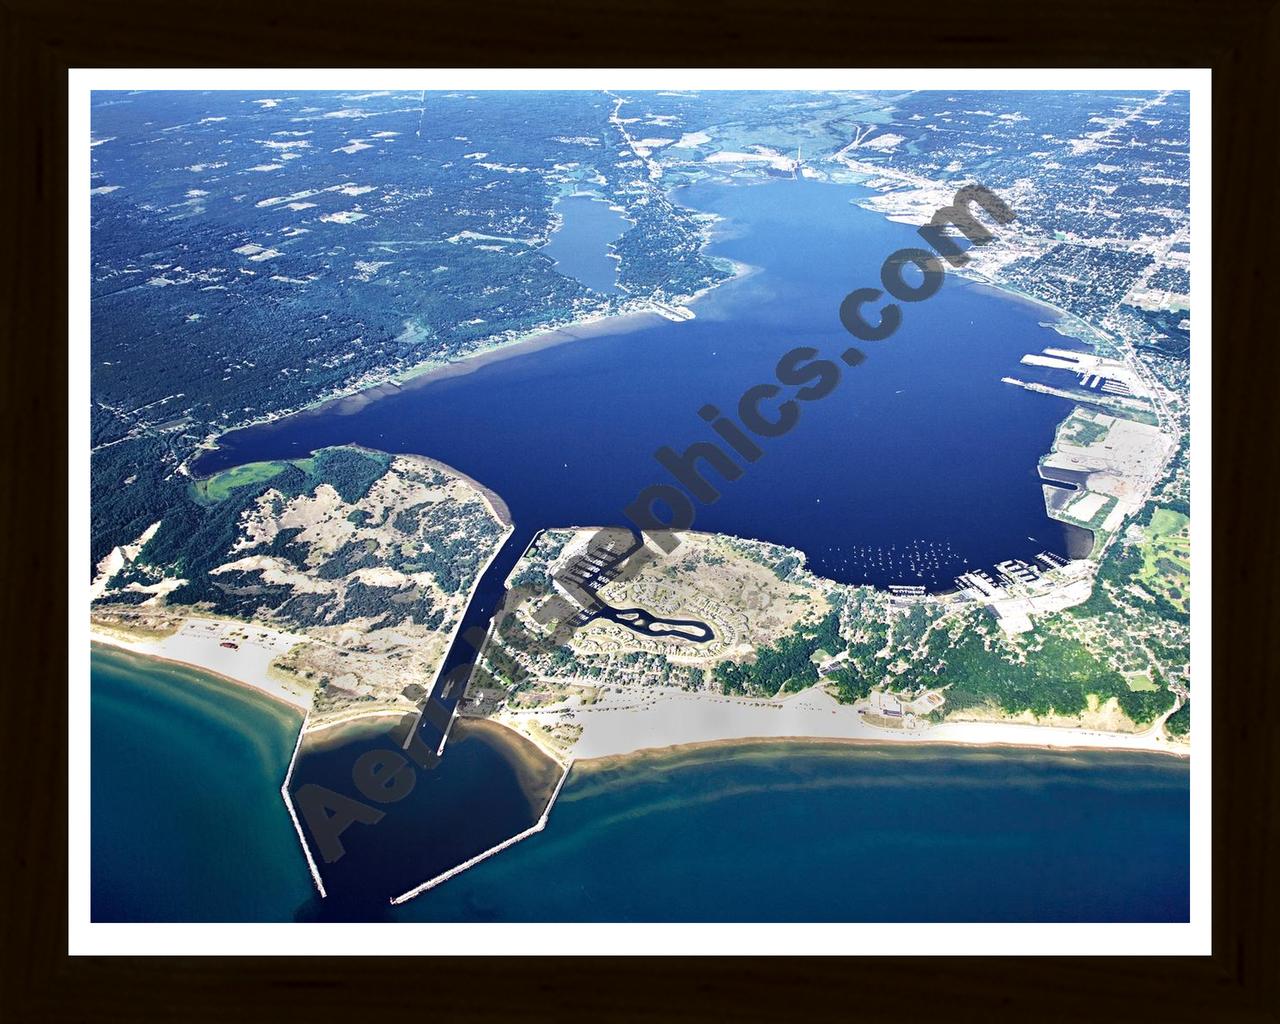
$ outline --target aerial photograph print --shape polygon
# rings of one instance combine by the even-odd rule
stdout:
[[[644,89],[582,74],[579,88],[543,87],[531,72],[478,89],[475,76],[338,74],[265,88],[212,72],[172,87],[86,89],[70,188],[83,201],[85,337],[71,339],[84,453],[72,533],[89,541],[72,600],[84,657],[72,662],[72,702],[85,716],[82,855],[87,926],[285,922],[338,937],[344,925],[548,924],[1184,925],[1193,921],[1192,603],[1192,89],[1096,86],[984,89],[954,73],[881,88],[772,75],[654,74]]]

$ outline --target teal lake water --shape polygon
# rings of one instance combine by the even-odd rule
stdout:
[[[854,922],[1075,921],[1186,921],[1189,913],[1188,763],[1160,755],[887,748],[826,744],[776,743],[703,748],[575,767],[544,831],[396,910],[399,919],[453,921],[850,921]]]
[[[288,921],[313,892],[305,861],[279,791],[302,716],[269,699],[201,672],[96,646],[92,658],[91,904],[94,921]]]
[[[429,921],[1186,921],[1189,907],[1189,762],[1159,755],[886,748],[819,743],[725,745],[578,765],[560,795],[546,830],[394,910],[386,902],[412,870],[408,864],[388,865],[386,891],[367,883],[325,908],[317,905],[302,854],[278,791],[299,721],[288,709],[200,672],[96,648],[93,657],[92,916],[97,921],[274,921],[342,919]],[[450,770],[454,803],[473,795],[459,813],[476,830],[507,820],[513,808],[483,797],[495,756],[476,738],[460,739]],[[442,824],[424,813],[423,833]],[[471,764],[477,778],[458,781]]]

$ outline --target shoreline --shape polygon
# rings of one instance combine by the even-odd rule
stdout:
[[[1075,315],[996,276],[992,277],[981,275],[975,271],[966,272],[966,268],[957,268],[951,271],[962,281],[975,288],[995,293],[1000,298],[1031,307],[1034,311],[1051,313],[1057,317],[1058,324],[1047,329],[1054,329],[1059,325],[1071,323],[1081,324],[1088,329],[1098,334],[1097,330],[1084,323]],[[1092,348],[1095,347],[1093,342],[1073,334],[1065,334],[1055,331],[1064,337],[1070,337]]]
[[[572,763],[586,767],[599,767],[612,764],[623,764],[638,759],[671,756],[719,748],[783,746],[789,744],[815,747],[830,746],[893,749],[899,749],[905,744],[888,736],[883,738],[798,735],[765,735],[706,739],[660,746],[648,746],[632,750],[575,757]],[[1154,755],[1190,761],[1190,748],[1176,749],[1172,746],[1163,749],[1125,746],[1040,744],[1029,742],[970,742],[954,739],[926,739],[922,737],[905,742],[921,749],[964,750],[976,753],[1010,751],[1024,751],[1067,754],[1087,752],[1114,754]]]
[[[335,748],[373,736],[385,734],[392,738],[404,725],[404,720],[416,718],[419,710],[413,706],[398,708],[385,706],[347,717],[314,724],[311,715],[304,725],[301,735],[308,750],[313,751]]]
[[[884,729],[867,723],[854,704],[842,704],[818,685],[780,699],[734,699],[705,691],[661,690],[647,706],[610,706],[607,701],[575,710],[570,720],[583,727],[582,735],[565,757],[584,762],[635,755],[647,751],[748,742],[839,742],[885,746],[950,746],[977,749],[1006,748],[1077,751],[1086,750],[1144,753],[1190,758],[1191,744],[1170,739],[1163,730],[1164,715],[1140,732],[1114,732],[1095,727],[1037,724],[1012,721],[950,721],[896,730]],[[515,717],[537,723],[544,717],[549,721],[564,721],[559,710],[526,712]],[[517,733],[518,722],[498,722]]]
[[[505,501],[497,492],[457,469],[429,456],[410,453],[393,454],[392,458],[406,458],[425,462],[438,471],[458,479],[476,490],[502,528],[506,531],[508,538],[514,530],[514,521],[509,508]],[[506,543],[504,539],[498,550]]]
[[[169,664],[175,668],[188,668],[195,672],[200,672],[202,676],[209,676],[239,692],[250,691],[269,700],[274,704],[293,710],[301,714],[302,722],[306,722],[307,709],[270,691],[224,674],[213,669],[194,662],[181,662],[176,658],[166,658],[160,654],[153,654],[127,647],[112,640],[105,640],[96,635],[90,637],[90,652],[97,646],[121,653],[128,654],[162,664]]]
[[[303,405],[252,419],[206,437],[183,463],[180,469],[193,479],[207,479],[190,467],[204,455],[221,450],[220,439],[243,430],[270,425],[293,417],[326,414],[347,415],[355,413],[381,398],[442,380],[468,375],[494,363],[568,343],[633,331],[649,325],[646,321],[668,321],[655,303],[647,303],[639,308],[589,313],[557,325],[543,326],[507,339],[492,339],[461,358],[450,362],[427,360],[408,368],[393,372],[380,379],[354,385],[349,389],[318,397]],[[735,265],[735,274],[687,298],[683,304],[694,302],[720,286],[748,275],[753,268]]]
[[[135,638],[91,622],[89,631],[91,648],[94,644],[202,672],[237,687],[248,689],[306,715],[311,710],[312,694],[297,692],[270,675],[270,664],[278,656],[302,641],[248,622],[191,617],[173,634],[154,640]],[[212,643],[217,645],[233,630],[245,631],[250,629],[268,634],[277,642],[266,646],[244,644],[244,653],[252,660],[241,665],[228,665],[227,660],[234,655],[226,652],[218,656],[201,649]],[[207,632],[205,637],[192,637],[188,626]],[[217,646],[218,652],[227,650]]]
[[[444,363],[426,362],[401,374],[393,386],[395,391],[411,389],[439,380],[468,375],[492,363],[563,344],[618,333],[625,333],[642,325],[631,321],[642,321],[649,318],[664,319],[656,308],[594,313],[573,319],[563,324],[538,328],[504,341],[498,341],[482,347],[456,361]],[[377,389],[372,387],[359,392],[355,397]]]
[[[764,748],[791,745],[819,748],[824,746],[872,749],[879,748],[889,752],[901,748],[903,744],[887,739],[866,737],[811,736],[807,735],[779,736],[749,736],[709,739],[669,745],[645,747],[623,752],[575,757],[572,763],[587,768],[601,768],[614,765],[621,766],[637,760],[667,758],[724,748]],[[1170,755],[1181,761],[1190,761],[1189,747],[1182,750],[1095,746],[1065,746],[1045,744],[1002,742],[998,743],[969,743],[957,740],[925,740],[913,742],[920,749],[963,750],[975,753],[1013,751],[1026,751],[1067,755],[1084,752],[1107,754]]]
[[[460,716],[457,727],[466,735],[475,737],[486,743],[511,765],[520,783],[520,787],[530,801],[530,808],[533,813],[543,814],[549,811],[549,803],[573,760],[553,756],[530,738],[498,722],[489,719]]]
[[[726,257],[713,257],[729,264],[730,275],[689,295],[673,298],[670,302],[630,297],[633,308],[599,309],[572,317],[561,324],[548,324],[514,335],[509,332],[481,340],[473,351],[455,360],[443,362],[433,358],[335,391],[295,407],[260,416],[206,436],[176,470],[192,479],[205,479],[190,468],[206,454],[220,450],[219,439],[239,431],[267,425],[300,415],[314,415],[331,411],[339,415],[353,414],[380,398],[440,380],[467,375],[492,363],[559,345],[640,329],[648,319],[666,320],[696,318],[688,307],[724,286],[754,275],[760,268]],[[664,314],[663,309],[679,309],[691,314],[685,318]]]

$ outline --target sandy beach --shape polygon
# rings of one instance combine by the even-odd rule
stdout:
[[[97,623],[90,623],[90,641],[198,669],[252,688],[272,698],[304,711],[311,709],[312,692],[275,675],[269,670],[272,662],[302,641],[299,637],[250,623],[193,616],[186,619],[177,631],[165,636],[150,637]],[[234,643],[235,648],[223,647],[223,643]]]
[[[640,702],[614,703],[607,701],[571,710],[571,719],[553,709],[507,714],[514,719],[530,718],[551,724],[572,721],[583,726],[583,732],[571,755],[579,760],[617,756],[651,749],[749,739],[832,739],[880,744],[903,743],[937,743],[973,746],[1009,746],[1063,749],[1100,749],[1157,752],[1189,757],[1190,744],[1170,741],[1159,723],[1142,732],[1132,733],[1007,722],[947,722],[910,729],[890,729],[869,725],[852,705],[843,705],[817,687],[774,700],[730,698],[710,693],[665,689]]]

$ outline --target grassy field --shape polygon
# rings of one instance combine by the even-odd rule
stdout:
[[[1126,681],[1128,686],[1131,691],[1155,691],[1159,688],[1147,673],[1131,673],[1126,675]]]
[[[269,480],[284,470],[290,463],[282,461],[270,461],[247,464],[230,469],[202,480],[194,480],[191,485],[191,492],[194,498],[203,504],[215,504],[226,499],[236,488]]]
[[[1097,532],[1118,503],[1114,496],[1101,494],[1096,492],[1082,491],[1067,506],[1058,513],[1058,518]],[[1089,510],[1091,507],[1092,512],[1087,519],[1081,517],[1081,509]]]
[[[1155,511],[1145,531],[1146,539],[1142,546],[1143,566],[1137,577],[1143,586],[1166,599],[1183,613],[1189,609],[1189,576],[1190,572],[1189,517],[1174,511],[1162,508]]]

